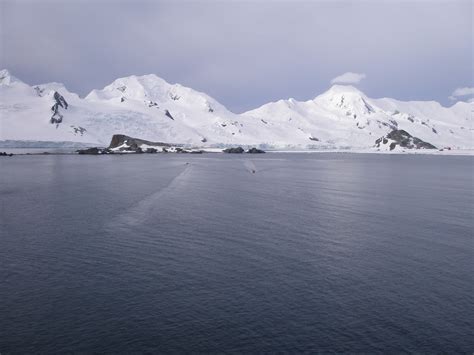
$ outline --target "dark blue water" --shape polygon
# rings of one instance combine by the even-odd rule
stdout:
[[[474,269],[473,158],[450,156],[325,154],[269,154],[258,156],[204,155],[80,156],[17,156],[0,159],[1,234],[0,239],[0,353],[133,352],[420,352],[472,353],[474,349],[473,273]]]

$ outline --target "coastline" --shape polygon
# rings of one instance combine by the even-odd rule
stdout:
[[[323,154],[327,153],[336,154],[371,154],[394,155],[437,155],[448,156],[474,156],[474,149],[452,150],[426,150],[422,149],[418,150],[390,151],[382,151],[374,149],[362,149],[346,150],[338,149],[316,150],[267,150],[264,152],[271,154],[279,153],[290,154]],[[81,155],[74,151],[70,151],[66,149],[46,148],[0,148],[0,152],[10,153],[14,156],[27,156],[70,155]],[[173,155],[178,154],[193,154],[191,153],[166,153],[160,152],[151,154],[147,153],[138,154],[133,152],[115,152],[112,154],[96,154],[99,155],[149,155],[159,154],[157,155],[169,154]],[[223,152],[221,148],[195,148],[201,150],[203,154],[228,154]],[[241,155],[248,156],[248,153],[236,154],[229,154],[232,155]]]

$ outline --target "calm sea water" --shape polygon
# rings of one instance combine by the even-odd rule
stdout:
[[[82,156],[17,156],[0,159],[1,234],[0,239],[0,353],[127,352],[422,352],[471,353],[474,349],[474,323],[473,158],[453,156],[325,154],[274,154],[256,156],[200,155]]]

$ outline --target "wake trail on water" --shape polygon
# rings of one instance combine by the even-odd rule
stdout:
[[[138,226],[145,223],[147,219],[155,214],[151,213],[161,207],[160,202],[164,196],[174,193],[189,177],[193,169],[191,165],[187,163],[186,168],[169,182],[169,184],[152,194],[148,196],[117,216],[107,223],[106,228],[110,230],[115,230],[118,228]]]
[[[250,174],[254,174],[258,173],[271,171],[280,169],[280,167],[261,167],[261,164],[259,168],[258,169],[254,161],[247,159],[246,159],[242,161],[242,162],[245,168]],[[267,160],[271,160],[269,159],[258,159],[257,161],[265,162]],[[286,159],[277,159],[283,161]],[[276,159],[271,159],[274,160]]]
[[[257,171],[257,169],[253,161],[249,160],[244,160],[243,162],[244,166],[249,173],[255,174]]]

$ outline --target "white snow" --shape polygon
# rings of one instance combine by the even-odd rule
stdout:
[[[250,111],[240,114],[232,113],[210,96],[178,84],[170,84],[155,75],[133,76],[118,79],[103,89],[93,91],[84,98],[70,92],[61,83],[52,83],[30,86],[15,78],[5,69],[0,74],[0,140],[35,141],[66,141],[107,146],[113,134],[122,134],[142,139],[196,147],[208,147],[219,148],[239,145],[260,147],[264,149],[297,150],[361,150],[373,148],[376,140],[396,128],[405,130],[412,135],[441,148],[448,147],[455,149],[473,149],[473,114],[474,103],[458,102],[450,107],[445,107],[434,101],[423,102],[419,101],[405,102],[387,98],[371,99],[355,87],[344,85],[335,85],[314,99],[302,102],[292,99],[272,102]],[[67,110],[62,108],[63,121],[59,124],[50,124],[55,90],[69,103]]]

